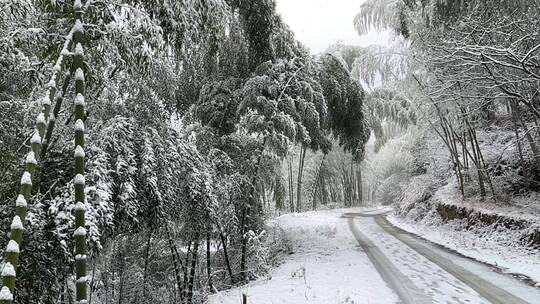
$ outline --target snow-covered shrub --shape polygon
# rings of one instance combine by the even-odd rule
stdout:
[[[411,153],[411,149],[418,138],[419,133],[416,129],[412,128],[401,136],[390,140],[377,153],[369,155],[364,162],[364,179],[370,189],[374,190],[378,200],[387,205],[392,203],[401,196],[403,190],[401,184],[407,181],[409,177],[414,171],[414,158]]]
[[[402,195],[396,202],[394,206],[394,211],[397,215],[409,217],[415,219],[423,218],[430,208],[429,200],[433,195],[433,180],[431,175],[419,175],[411,178],[409,183],[403,187]]]
[[[248,232],[249,236],[249,251],[248,268],[250,271],[250,275],[255,278],[264,277],[269,275],[269,271],[277,266],[282,262],[284,257],[294,252],[294,248],[289,236],[289,232],[274,221],[273,221],[266,226],[266,230],[256,235],[253,231]]]
[[[403,184],[407,182],[408,178],[407,174],[393,174],[382,182],[379,187],[377,192],[378,196],[378,200],[384,205],[390,205],[394,203],[402,195],[403,191]]]

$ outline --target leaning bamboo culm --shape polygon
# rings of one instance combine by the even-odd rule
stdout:
[[[55,116],[51,111],[52,102],[57,97],[58,93],[57,84],[60,78],[66,57],[71,55],[69,51],[73,44],[75,35],[76,28],[82,28],[80,18],[79,22],[74,25],[67,35],[62,49],[53,68],[51,78],[47,85],[47,91],[41,100],[41,110],[36,119],[35,130],[33,135],[30,140],[31,149],[27,155],[25,162],[25,170],[22,176],[20,184],[20,191],[15,201],[15,214],[11,225],[10,240],[5,251],[4,266],[1,273],[3,286],[0,290],[0,304],[12,304],[14,300],[13,296],[15,289],[17,268],[19,265],[20,245],[23,239],[24,226],[28,210],[28,204],[31,200],[32,194],[32,183],[39,165],[38,162],[42,156],[43,148],[47,144],[45,138],[49,138],[54,126]],[[74,16],[81,15],[82,7],[79,1],[75,1],[74,8],[78,8]],[[82,40],[82,32],[78,37]]]

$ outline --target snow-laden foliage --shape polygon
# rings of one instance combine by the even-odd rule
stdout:
[[[407,35],[407,28],[402,27],[405,23],[405,16],[402,10],[407,1],[391,0],[370,0],[364,2],[360,7],[360,11],[355,18],[354,23],[355,27],[359,34],[365,34],[372,30],[385,30],[390,29],[398,31],[402,34]]]
[[[17,303],[53,303],[70,298],[74,287],[73,267],[76,261],[88,260],[87,275],[78,280],[89,284],[93,302],[179,303],[203,301],[206,294],[267,273],[273,253],[268,244],[264,221],[274,205],[285,205],[285,183],[280,166],[296,144],[306,155],[306,150],[330,152],[332,130],[342,139],[342,144],[359,156],[365,139],[366,127],[360,114],[364,96],[360,87],[341,74],[333,83],[347,88],[347,94],[332,97],[331,105],[349,111],[351,115],[335,119],[321,73],[324,66],[310,56],[275,10],[275,2],[271,0],[241,1],[204,0],[176,1],[141,1],[135,0],[75,1],[61,1],[16,1],[0,2],[0,73],[0,170],[4,179],[0,184],[2,229],[9,230],[22,173],[21,158],[30,166],[40,165],[32,179],[33,191],[25,205],[19,200],[16,207],[29,206],[27,220],[21,222],[25,229],[25,240],[20,249],[22,256],[15,295]],[[88,238],[88,254],[74,255],[73,235]],[[85,181],[85,201],[75,204],[73,189]],[[48,141],[43,153],[26,154],[27,146],[36,146],[43,139]],[[84,22],[71,29],[79,8],[84,12]],[[84,134],[85,144],[73,145],[73,132]],[[84,227],[73,217],[85,207]],[[301,198],[309,192],[299,177],[298,190]],[[79,29],[84,29],[84,41],[74,46],[71,41],[80,35]],[[73,156],[80,161],[84,156],[84,167],[73,170]],[[37,121],[38,126],[48,132],[38,137],[32,127]],[[334,126],[338,120],[350,127],[351,133]],[[38,104],[52,108],[38,117]],[[314,179],[314,173],[306,169],[308,179]],[[272,205],[270,198],[275,195],[277,203]]]
[[[387,205],[392,203],[403,195],[402,185],[406,183],[415,170],[415,166],[413,153],[411,152],[421,139],[421,132],[414,128],[410,128],[405,132],[400,132],[389,139],[387,143],[374,153],[370,151],[363,164],[363,178],[365,186],[372,195],[371,199],[375,199]]]
[[[35,55],[38,52],[43,50],[43,45],[46,38],[46,32],[40,27],[41,23],[36,24],[37,18],[39,13],[33,6],[31,1],[23,0],[10,1],[6,0],[1,0],[0,6],[0,100],[5,101],[18,96],[30,94],[33,86],[44,80],[43,72],[34,65],[37,59]]]
[[[365,93],[358,82],[352,79],[347,68],[342,62],[331,55],[325,55],[321,60],[322,67],[319,75],[324,94],[328,104],[330,128],[335,136],[346,151],[351,151],[356,160],[361,160],[364,155],[364,145],[369,137],[369,133],[366,124],[362,107],[362,103],[364,99]]]

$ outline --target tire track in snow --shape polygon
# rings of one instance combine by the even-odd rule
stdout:
[[[350,230],[385,282],[396,292],[403,304],[432,304],[432,299],[414,285],[411,280],[397,269],[373,242],[363,235],[358,229],[354,223],[355,214],[344,214],[344,217],[348,217],[348,223]]]
[[[423,256],[473,289],[480,295],[494,304],[528,304],[530,303],[506,291],[477,275],[454,263],[450,260],[437,253],[426,245],[427,243],[418,239],[417,237],[390,224],[384,215],[373,216],[376,223],[386,232],[402,242]],[[355,215],[372,217],[372,216],[360,214],[353,214]],[[354,218],[349,218],[350,222]]]

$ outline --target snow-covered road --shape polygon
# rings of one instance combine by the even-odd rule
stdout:
[[[350,303],[358,304],[415,303],[484,303],[505,304],[540,303],[540,289],[532,287],[512,277],[499,273],[493,268],[458,255],[438,246],[425,241],[390,225],[380,210],[366,209],[311,212],[285,215],[277,219],[276,223],[290,240],[294,253],[280,266],[272,272],[271,278],[258,280],[243,287],[222,292],[211,297],[209,304],[239,304],[242,292],[248,294],[248,303],[263,304],[313,303],[317,304]]]
[[[513,304],[540,303],[540,289],[529,286],[509,276],[499,273],[493,268],[448,251],[441,247],[425,241],[394,227],[381,215],[367,217],[363,214],[354,218],[354,227],[360,227],[363,234],[373,241],[375,245],[397,270],[393,271],[394,276],[404,276],[412,281],[414,286],[424,292],[429,298],[427,302],[419,297],[414,297],[415,301],[409,301],[407,295],[399,294],[403,303],[478,303]],[[407,286],[406,291],[415,290]],[[397,280],[403,285],[404,280]],[[349,221],[353,221],[352,216]]]

